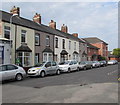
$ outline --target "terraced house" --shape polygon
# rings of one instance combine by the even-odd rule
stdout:
[[[82,56],[85,60],[86,58],[86,48],[82,48],[86,46],[83,45],[84,42],[78,38],[78,34],[77,33],[71,34],[68,33],[68,29],[67,26],[63,25],[61,28],[61,30],[56,29],[56,21],[55,23],[52,19],[51,22],[50,21],[49,26],[43,25],[41,22],[41,15],[37,13],[33,16],[33,20],[29,20],[24,18],[20,16],[20,8],[14,6],[9,13],[2,11],[0,11],[0,13],[2,17],[0,23],[0,28],[1,32],[0,37],[2,38],[6,38],[12,40],[12,52],[11,63],[16,63],[16,61],[24,67],[27,67],[32,66],[40,62],[45,61],[49,61],[54,60],[58,62],[68,60],[75,60],[79,61],[83,60]]]

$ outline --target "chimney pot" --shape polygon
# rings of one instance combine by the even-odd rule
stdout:
[[[67,25],[66,27],[64,23],[62,27],[61,26],[61,31],[67,33],[68,33],[68,28]]]
[[[20,13],[20,8],[15,6],[12,6],[14,7],[10,10],[10,14],[15,15],[13,14],[18,14],[19,17]]]
[[[33,21],[39,24],[41,24],[41,15],[37,13],[36,13],[33,18]]]
[[[49,27],[50,27],[54,29],[56,29],[56,21],[55,23],[52,19],[50,23],[49,22]]]
[[[74,37],[78,37],[78,33],[74,33],[72,34]]]

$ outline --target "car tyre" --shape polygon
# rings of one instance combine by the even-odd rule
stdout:
[[[23,78],[22,74],[17,74],[15,78],[15,80],[19,81],[23,80]]]
[[[57,70],[56,74],[59,75],[60,75],[60,70]]]
[[[45,72],[43,71],[41,71],[40,76],[40,77],[44,78],[42,77],[45,77]]]
[[[83,69],[86,70],[88,68],[84,67]]]
[[[72,72],[71,71],[71,70],[72,69],[68,68],[68,73]]]
[[[77,67],[77,71],[80,71],[80,69],[81,68]]]

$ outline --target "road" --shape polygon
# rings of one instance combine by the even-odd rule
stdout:
[[[19,82],[17,81],[9,81],[5,82],[2,86],[2,102],[5,103],[102,103],[118,103],[118,65],[111,65],[111,66],[96,68],[91,69],[87,70],[84,71],[84,70],[78,72],[66,73],[59,75],[48,76],[44,78],[27,78],[24,80]]]

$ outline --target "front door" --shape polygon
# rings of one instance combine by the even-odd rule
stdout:
[[[48,74],[52,74],[52,69],[51,62],[47,62],[45,66],[46,68],[46,73]]]

